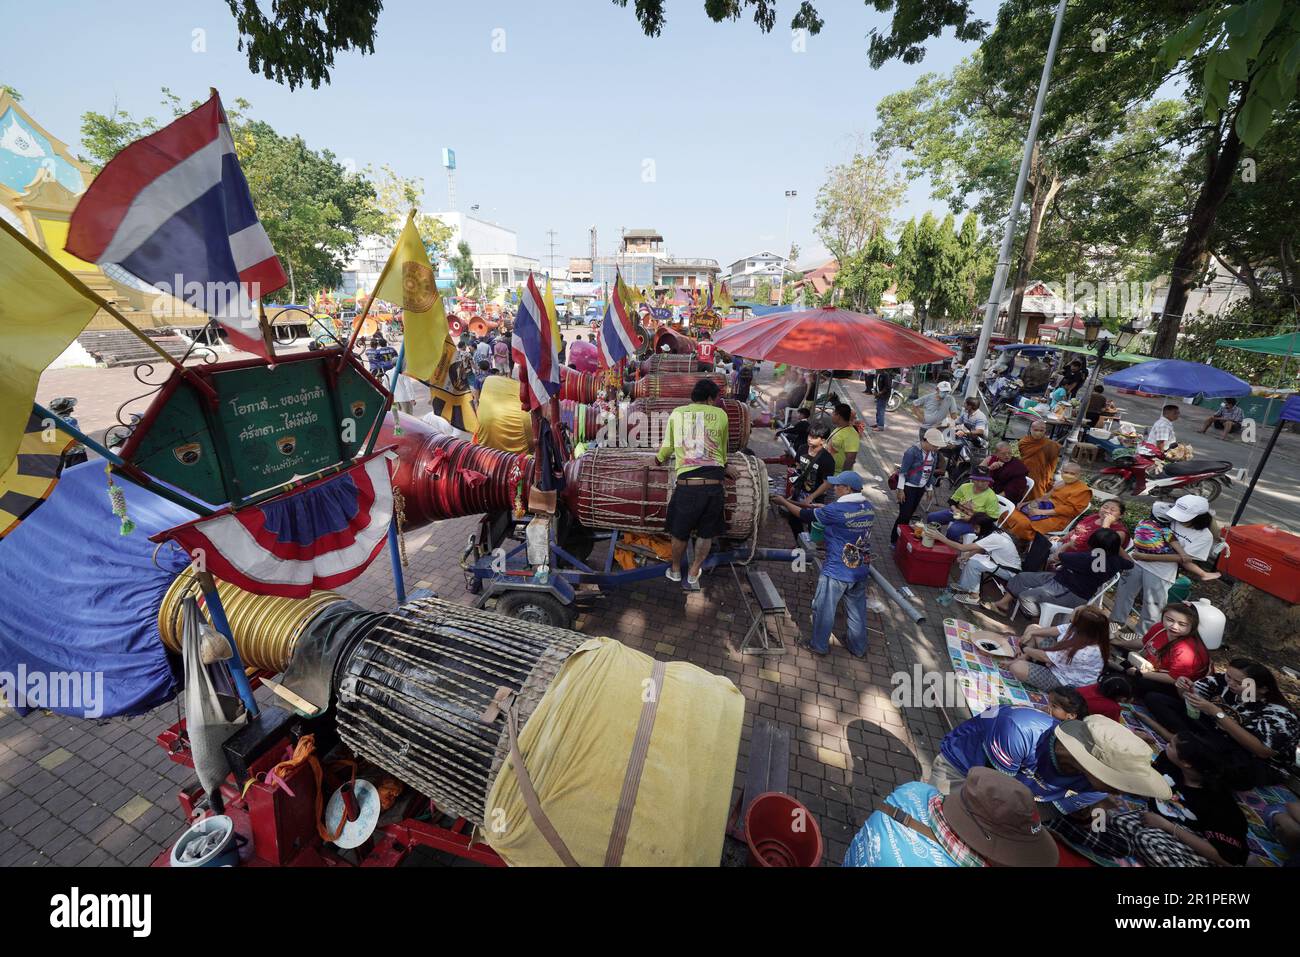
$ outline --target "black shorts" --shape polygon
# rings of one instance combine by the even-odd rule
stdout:
[[[666,521],[666,529],[672,537],[684,541],[689,540],[693,531],[701,538],[712,539],[721,535],[725,530],[724,517],[724,492],[722,483],[712,484],[678,484],[674,490],[668,506]]]

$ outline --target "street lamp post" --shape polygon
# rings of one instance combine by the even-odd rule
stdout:
[[[1089,401],[1104,358],[1111,346],[1111,339],[1100,335],[1104,323],[1094,314],[1084,320],[1085,343],[1089,346],[1096,345],[1096,361],[1087,381],[1082,390],[1083,398],[1080,402],[1073,428],[1067,439],[1067,444],[1072,443],[1076,445],[1081,441],[1081,429]]]
[[[786,271],[786,260],[790,247],[791,212],[793,199],[797,197],[797,190],[786,190],[785,195],[787,202],[787,216],[785,244],[785,252],[781,257],[782,263],[779,284],[779,300],[784,300],[784,283]]]

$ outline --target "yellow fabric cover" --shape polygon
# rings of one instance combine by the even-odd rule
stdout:
[[[531,417],[522,408],[519,395],[519,382],[513,378],[501,375],[487,376],[481,389],[477,411],[478,425],[474,432],[474,443],[492,448],[515,453],[530,451],[532,436]]]
[[[602,867],[654,659],[602,636],[585,641],[566,662],[520,734],[520,749],[543,810],[580,865]],[[623,866],[717,866],[720,862],[735,774],[744,709],[744,697],[731,681],[685,662],[669,662],[623,856]],[[511,866],[558,866],[561,861],[528,815],[512,762],[506,761],[493,783],[485,805],[486,840]]]

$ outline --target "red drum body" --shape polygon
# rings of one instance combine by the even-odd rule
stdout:
[[[711,378],[718,386],[722,394],[727,394],[729,387],[727,376],[715,373],[708,375],[677,373],[653,375],[640,379],[634,384],[633,397],[637,399],[646,398],[659,399],[663,398],[680,400],[678,405],[689,401],[692,389],[701,378]]]
[[[559,399],[583,403],[594,403],[600,394],[601,383],[600,378],[597,374],[580,372],[567,366],[561,366],[561,389]]]
[[[697,373],[701,366],[698,358],[695,354],[657,353],[649,356],[638,365],[638,379],[650,375],[674,373]]]
[[[656,464],[654,452],[603,448],[590,451],[566,465],[565,503],[572,515],[586,527],[644,532],[663,532],[674,478],[673,466]],[[734,540],[752,539],[757,535],[767,508],[768,481],[765,465],[757,457],[741,454],[729,458],[730,475],[724,481],[726,537]]]
[[[661,354],[665,352],[686,355],[694,355],[696,349],[695,340],[679,332],[668,326],[660,326],[655,332],[652,341],[652,351],[657,354]],[[667,350],[663,347],[667,345]]]

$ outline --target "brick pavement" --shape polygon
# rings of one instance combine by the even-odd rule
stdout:
[[[967,713],[963,709],[897,707],[890,701],[891,676],[920,663],[925,670],[947,670],[940,624],[944,613],[933,601],[934,589],[920,589],[928,619],[919,626],[892,604],[870,617],[871,643],[866,660],[855,660],[836,644],[824,659],[799,649],[771,661],[738,653],[750,620],[734,576],[725,568],[705,578],[703,592],[691,594],[664,579],[597,597],[574,625],[583,633],[609,635],[654,656],[691,662],[732,679],[745,695],[746,711],[736,779],[737,794],[743,783],[754,719],[762,716],[792,729],[791,792],[813,810],[824,834],[827,863],[838,864],[858,827],[893,787],[927,773],[941,736]],[[172,702],[144,716],[95,722],[35,713],[22,720],[9,713],[0,716],[0,865],[144,865],[178,836],[185,824],[174,794],[190,775],[167,759],[153,737],[176,719],[176,704]],[[476,518],[435,523],[408,536],[407,588],[425,587],[450,600],[470,602],[458,558]],[[110,423],[96,421],[130,394],[136,383],[116,370],[78,370],[65,373],[55,387],[95,398],[77,409],[88,428],[101,429]],[[884,477],[915,433],[909,419],[895,414],[887,433],[864,435],[859,470]],[[764,566],[785,598],[798,630],[807,632],[816,574],[771,564]],[[391,607],[396,600],[388,563],[382,559],[341,593],[369,608]],[[872,538],[879,569],[897,585],[902,581],[889,555],[888,534],[895,507],[882,484],[868,480],[867,495],[881,510]],[[760,544],[786,548],[792,543],[786,522],[771,518],[763,530]],[[758,429],[752,444],[761,455],[776,452],[772,431]],[[861,386],[843,382],[849,400],[862,405]]]

